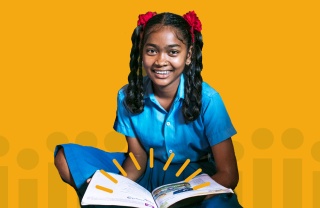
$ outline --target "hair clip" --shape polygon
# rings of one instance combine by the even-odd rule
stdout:
[[[143,27],[144,28],[146,24],[149,20],[151,18],[157,14],[156,12],[150,12],[150,11],[144,14],[141,14],[139,15],[137,24],[138,26],[142,25]]]
[[[188,22],[191,27],[190,31],[191,33],[192,38],[192,42],[194,42],[194,30],[199,31],[197,32],[201,32],[202,28],[202,26],[201,22],[194,11],[189,11],[189,12],[183,15],[183,18]]]

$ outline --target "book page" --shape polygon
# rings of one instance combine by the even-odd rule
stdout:
[[[161,186],[152,191],[152,195],[157,204],[159,208],[166,208],[175,203],[184,199],[192,197],[197,196],[212,194],[229,193],[233,193],[232,189],[229,189],[219,184],[212,179],[208,174],[202,174],[197,176],[188,182],[184,182],[184,181],[176,183],[169,184]],[[196,186],[206,182],[210,182],[210,185],[204,187],[196,190],[192,189]]]
[[[150,192],[135,182],[121,175],[111,173],[107,173],[117,180],[117,183],[115,183],[103,174],[98,170],[93,176],[87,189],[81,202],[82,205],[108,205],[127,206],[136,207],[143,208],[141,207],[152,208],[157,208],[155,203]],[[106,188],[113,191],[112,193],[102,190],[96,188],[96,185]]]

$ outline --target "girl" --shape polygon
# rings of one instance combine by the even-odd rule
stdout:
[[[238,182],[238,169],[231,138],[236,132],[231,122],[220,95],[206,83],[202,81],[201,73],[202,67],[202,37],[201,33],[202,25],[196,14],[192,11],[182,16],[170,13],[164,13],[158,14],[150,12],[139,16],[138,24],[132,35],[132,44],[130,66],[129,83],[119,90],[117,102],[117,114],[114,125],[115,130],[125,135],[128,143],[128,152],[132,152],[142,168],[137,170],[131,158],[122,153],[108,153],[92,147],[86,147],[74,144],[66,144],[57,146],[55,155],[55,164],[63,180],[74,187],[81,199],[87,185],[86,180],[98,169],[118,173],[116,166],[112,162],[112,158],[121,163],[129,178],[135,181],[150,191],[161,185],[184,180],[200,167],[203,172],[210,174],[215,181],[226,187],[234,189]],[[196,204],[188,205],[192,207],[241,207],[237,200],[236,195],[221,194],[213,197],[209,195]],[[154,167],[150,168],[148,164],[148,154],[152,147],[154,151]],[[179,177],[174,176],[186,159],[191,161]],[[163,171],[164,164],[171,154],[175,154],[167,170]],[[142,77],[142,67],[148,76]]]

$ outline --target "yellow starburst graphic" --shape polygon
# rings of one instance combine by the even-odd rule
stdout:
[[[176,173],[175,175],[176,177],[180,176],[183,171],[188,165],[190,163],[190,159],[186,159],[186,160]],[[132,152],[131,153],[130,151],[129,156],[131,159],[137,170],[141,170],[141,167],[137,160]],[[149,161],[150,168],[153,168],[154,164],[154,152],[153,148],[150,148],[149,155]],[[113,162],[123,176],[127,176],[126,172],[119,163],[116,159],[113,159]],[[174,153],[171,153],[163,168],[164,171],[166,171],[170,165],[175,155]],[[199,168],[183,181],[188,182],[192,179],[197,175],[202,172],[202,168]],[[109,174],[103,170],[100,170],[103,175],[105,176],[114,183],[116,184],[119,182]],[[193,187],[194,191],[210,185],[210,182],[206,182]],[[113,193],[113,190],[110,189],[96,184],[96,188],[103,191],[110,193]]]

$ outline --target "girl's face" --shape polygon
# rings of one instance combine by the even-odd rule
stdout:
[[[186,64],[190,64],[191,60],[191,48],[187,52],[187,48],[185,44],[177,38],[175,31],[170,27],[165,26],[149,35],[143,47],[142,58],[143,62],[143,66],[148,76],[152,81],[155,88],[168,89],[176,90],[179,84],[180,80],[180,76],[183,71]]]

